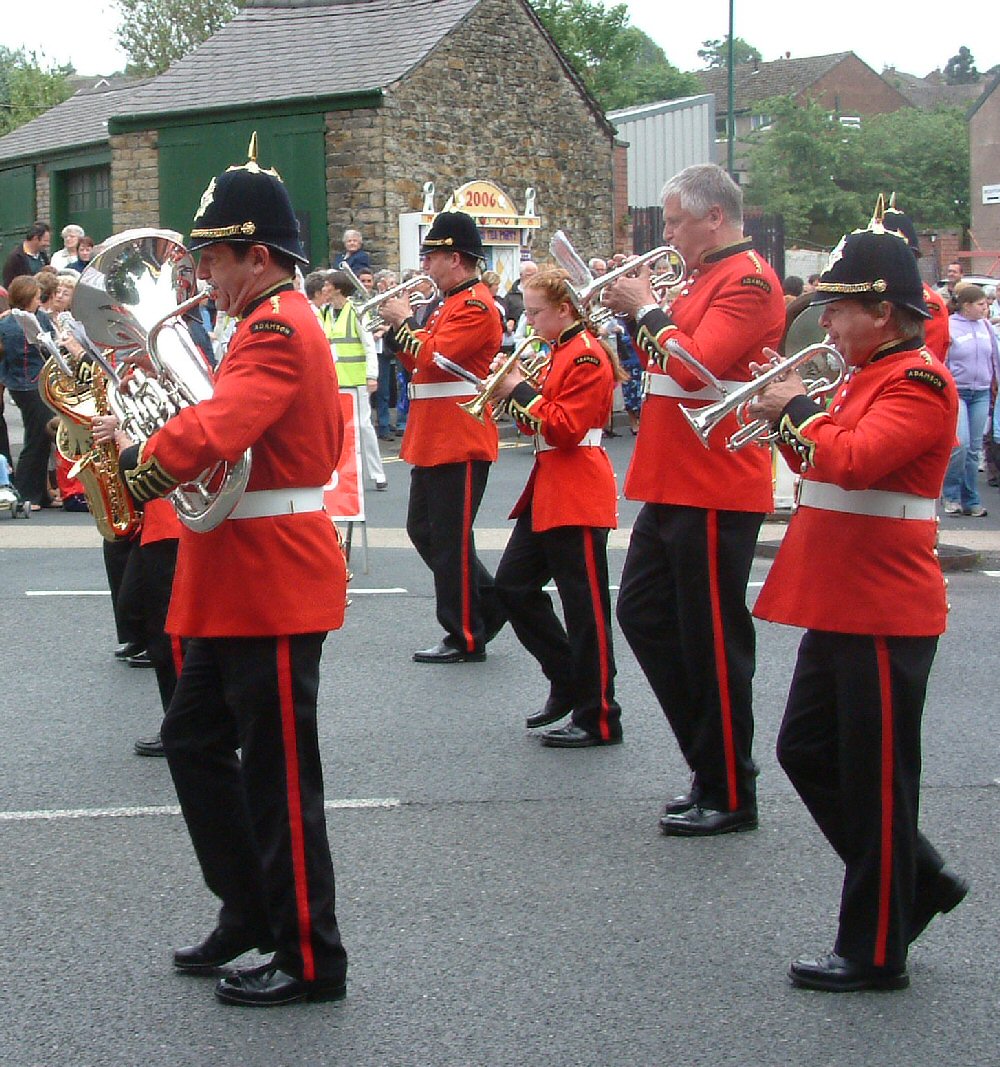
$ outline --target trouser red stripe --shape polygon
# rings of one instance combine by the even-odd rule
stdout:
[[[471,589],[472,577],[470,563],[470,546],[472,519],[472,464],[467,462],[464,489],[462,543],[461,554],[461,603],[463,635],[465,642],[465,651],[470,652],[475,651],[475,642],[471,624]]]
[[[585,562],[598,649],[600,684],[600,707],[599,722],[600,736],[606,740],[610,739],[609,710],[607,697],[609,669],[609,660],[607,642],[607,630],[601,596],[601,586],[598,578],[593,539],[593,531],[586,527],[582,529]]]
[[[881,838],[878,910],[875,941],[874,966],[884,966],[886,961],[893,854],[893,830],[894,808],[893,802],[894,770],[893,749],[894,745],[893,726],[893,708],[889,651],[884,637],[875,637],[875,645],[881,700]]]
[[[170,640],[170,644],[173,663],[176,674],[179,676],[181,672],[183,663],[183,650],[180,637],[171,634]]]
[[[279,699],[285,759],[287,800],[296,906],[298,921],[300,948],[303,965],[303,981],[315,981],[315,967],[311,938],[311,921],[304,842],[298,754],[292,679],[290,644],[288,637],[278,637],[277,641],[277,664]]]
[[[714,652],[720,707],[722,732],[729,810],[736,810],[739,806],[735,760],[732,713],[729,684],[725,637],[719,591],[718,554],[718,511],[709,509],[706,514],[708,564]]]

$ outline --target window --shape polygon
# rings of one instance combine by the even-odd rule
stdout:
[[[761,113],[751,115],[750,124],[751,130],[760,130],[769,128],[771,124],[771,116]]]
[[[110,165],[72,172],[67,179],[67,209],[70,216],[79,215],[87,211],[98,209],[109,209],[111,205],[111,188]]]

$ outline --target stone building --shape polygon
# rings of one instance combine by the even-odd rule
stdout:
[[[99,238],[135,226],[162,225],[186,232],[209,178],[227,165],[245,160],[250,134],[258,131],[261,165],[276,167],[289,186],[312,263],[323,264],[338,250],[344,228],[360,228],[377,264],[399,267],[399,216],[422,209],[424,183],[433,180],[442,200],[454,189],[475,178],[490,178],[520,202],[532,187],[541,224],[536,233],[535,255],[544,255],[553,229],[566,229],[583,252],[606,251],[624,244],[627,219],[616,216],[613,190],[616,166],[623,167],[624,147],[616,144],[614,129],[524,0],[249,0],[233,20],[160,76],[129,86],[84,91],[0,140],[0,237],[8,247],[36,217],[47,216],[56,230],[86,214],[85,228]]]

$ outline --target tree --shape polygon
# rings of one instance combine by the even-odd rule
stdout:
[[[74,72],[71,65],[49,66],[34,52],[28,53],[24,49],[12,50],[0,45],[0,135],[8,133],[69,97],[73,91],[67,77]]]
[[[163,72],[171,63],[187,54],[232,18],[242,4],[242,0],[115,0],[122,19],[116,34],[118,42],[129,58],[127,73],[137,75],[151,75]]]
[[[722,39],[709,40],[703,41],[703,47],[696,53],[709,69],[724,68],[728,65],[728,49],[729,35]],[[762,58],[760,51],[737,35],[734,39],[734,65],[753,62],[759,62]]]
[[[969,167],[966,131],[962,109],[943,108],[930,112],[910,108],[865,118],[860,129],[844,127],[815,100],[802,105],[789,98],[777,98],[760,105],[772,118],[771,128],[751,136],[746,202],[783,215],[787,240],[832,245],[844,233],[867,224],[879,193],[896,192],[901,208],[921,226],[966,226],[969,220]]]
[[[627,8],[623,2],[607,8],[594,0],[530,0],[543,24],[590,91],[605,110],[699,93],[702,87],[694,76],[683,72],[668,62],[662,49],[638,28],[630,26]]]
[[[943,71],[947,85],[951,85],[975,83],[979,81],[980,76],[975,64],[974,58],[969,48],[963,45],[957,54],[948,60]]]

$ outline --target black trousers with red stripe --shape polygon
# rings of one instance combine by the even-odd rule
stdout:
[[[263,948],[276,948],[275,962],[288,973],[308,981],[345,977],[347,962],[335,915],[335,884],[326,828],[316,717],[320,659],[325,633],[275,637],[243,638],[195,638],[187,643],[181,676],[160,733],[176,791],[207,886],[222,901],[218,925],[240,933]]]
[[[756,767],[751,754],[753,735],[752,682],[755,666],[755,633],[745,594],[763,514],[646,503],[635,520],[622,576],[616,612],[624,633],[671,726],[694,777],[693,787],[704,808],[727,811],[754,807]]]
[[[882,637],[809,631],[802,638],[777,745],[778,759],[818,825],[846,866],[835,952],[855,962],[897,968],[906,961],[909,925],[915,896],[934,883],[944,861],[918,828],[921,720],[927,682],[937,645],[937,637]]]
[[[477,557],[472,527],[487,483],[491,464],[485,460],[413,468],[407,515],[407,533],[422,559],[433,573],[438,621],[446,632],[445,643],[464,652],[480,652],[503,626],[505,616],[495,589],[493,577]]]
[[[496,573],[496,588],[518,640],[539,663],[550,684],[551,696],[573,707],[573,723],[604,740],[621,737],[621,709],[614,696],[615,663],[613,655],[607,561],[608,529],[574,526],[560,527],[541,532],[532,532],[530,507],[519,516]],[[556,613],[550,596],[542,588],[550,579],[555,581],[562,604],[565,628]]]

